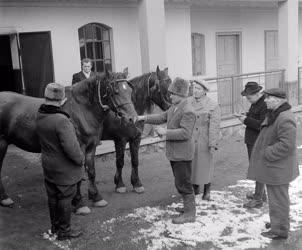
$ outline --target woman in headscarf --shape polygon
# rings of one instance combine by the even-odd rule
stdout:
[[[190,99],[196,115],[196,120],[193,137],[195,141],[195,153],[192,165],[192,182],[195,194],[200,194],[200,186],[203,185],[203,200],[210,200],[210,189],[213,176],[214,166],[213,159],[213,155],[218,145],[220,126],[220,109],[217,103],[212,100],[206,95],[209,89],[204,81],[197,81],[192,81],[193,95]]]

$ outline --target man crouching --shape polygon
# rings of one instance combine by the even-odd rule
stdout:
[[[191,176],[192,160],[194,156],[194,142],[192,138],[192,134],[196,119],[194,112],[194,110],[187,99],[189,90],[189,83],[181,78],[176,78],[168,89],[171,95],[172,105],[167,111],[161,114],[157,114],[137,117],[140,120],[145,120],[146,123],[153,124],[160,124],[167,123],[167,129],[163,128],[158,128],[156,132],[161,136],[166,137],[166,156],[170,161],[175,179],[175,184],[176,188],[182,197],[184,206],[182,214],[171,221],[175,224],[180,224],[195,221],[196,212],[195,203],[195,198],[191,181]]]
[[[260,183],[266,184],[269,204],[269,210],[270,222],[265,226],[272,229],[262,233],[263,236],[273,239],[286,239],[290,228],[289,215],[290,204],[289,199],[289,183],[295,179],[299,174],[296,152],[296,122],[290,106],[286,100],[286,94],[282,89],[275,88],[266,90],[264,92],[266,96],[265,99],[269,112],[261,125],[260,133],[256,141],[252,153],[248,173],[248,178],[259,182]]]
[[[69,115],[62,110],[60,106],[64,103],[65,97],[65,90],[62,85],[55,83],[49,83],[45,90],[45,103],[40,106],[37,116],[37,132],[40,141],[42,157],[42,163],[45,181],[45,186],[48,198],[48,202],[51,224],[51,232],[58,235],[58,240],[62,240],[79,237],[83,232],[80,230],[71,230],[70,222],[71,218],[72,206],[71,202],[76,193],[76,188],[77,184],[81,179],[83,175],[83,171],[84,155],[79,145],[73,125],[69,119]]]

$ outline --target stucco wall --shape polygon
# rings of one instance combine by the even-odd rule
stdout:
[[[69,7],[46,7],[1,7],[0,23],[0,27],[15,26],[19,32],[28,32],[51,31],[52,44],[55,76],[55,80],[66,85],[70,84],[71,80],[72,74],[80,70],[80,55],[78,37],[78,28],[90,22],[97,22],[105,24],[111,27],[113,31],[115,66],[115,71],[121,71],[128,66],[131,75],[134,76],[141,74],[141,65],[140,48],[137,12],[137,7],[95,7],[91,8]]]
[[[191,10],[191,18],[192,32],[197,32],[205,35],[206,68],[206,73],[205,77],[215,77],[217,72],[216,67],[216,32],[241,32],[242,36],[242,73],[254,72],[257,71],[264,71],[265,67],[264,34],[265,30],[278,30],[278,10],[237,9],[233,10],[227,8],[221,9],[204,10]]]

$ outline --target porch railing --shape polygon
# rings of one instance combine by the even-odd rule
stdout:
[[[262,72],[258,72],[242,74],[212,78],[208,78],[204,80],[212,87],[209,95],[216,95],[217,100],[220,105],[223,118],[227,118],[231,117],[235,113],[245,111],[247,111],[250,105],[246,100],[246,99],[241,96],[241,92],[244,88],[245,84],[250,81],[255,81],[259,84],[265,89],[270,88],[279,87],[285,89],[288,91],[292,89],[284,85],[284,78],[285,70],[281,69],[279,70],[274,70]],[[301,79],[302,77],[302,68],[301,70]]]

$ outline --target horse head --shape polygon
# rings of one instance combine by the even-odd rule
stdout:
[[[165,69],[161,71],[158,65],[156,70],[157,71],[151,74],[148,82],[149,86],[149,96],[152,102],[153,102],[159,106],[164,111],[168,109],[171,105],[170,99],[170,95],[168,91],[169,86],[172,82],[171,79],[168,74],[168,68],[165,68]]]

